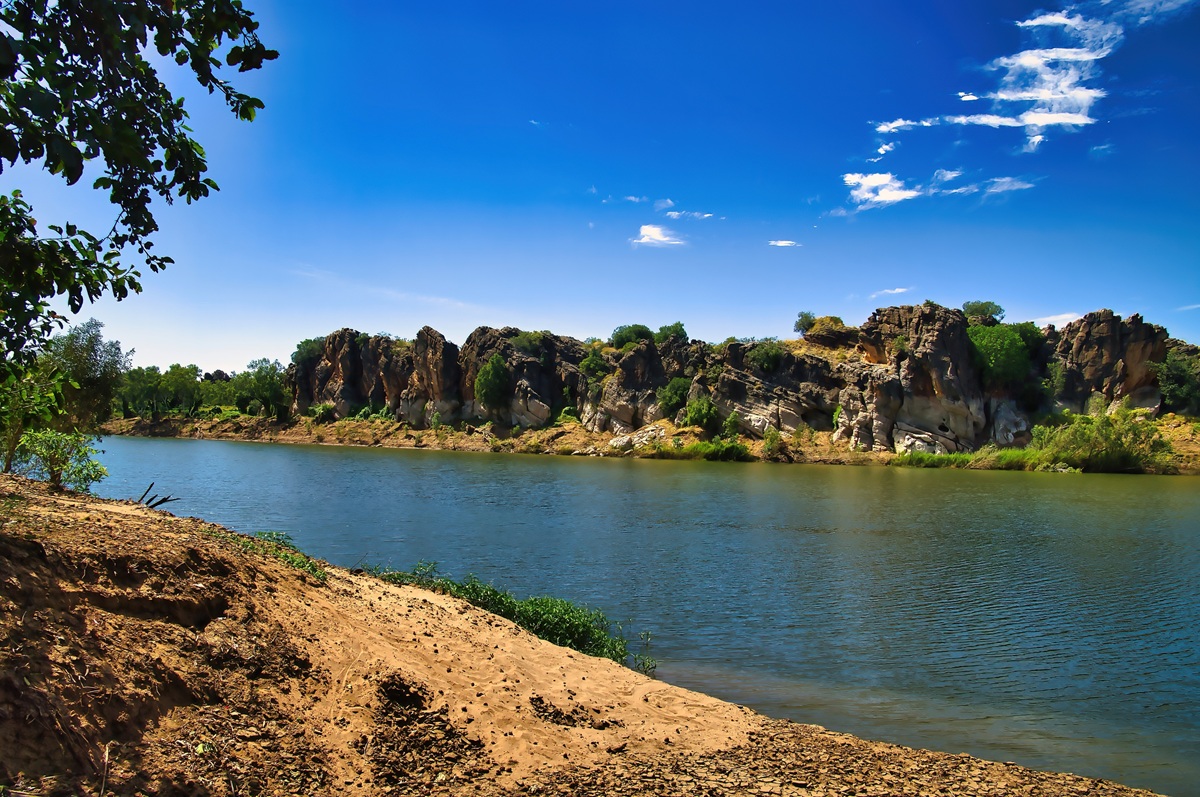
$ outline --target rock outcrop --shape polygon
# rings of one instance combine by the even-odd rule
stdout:
[[[859,330],[859,348],[863,354],[863,364],[844,369],[847,386],[841,401],[843,409],[836,435],[850,440],[857,447],[879,450],[923,450],[942,453],[975,449],[988,420],[979,376],[972,362],[967,318],[959,311],[931,304],[878,309]],[[898,442],[892,432],[897,429],[904,435]]]
[[[1165,359],[1169,335],[1163,327],[1143,322],[1142,316],[1135,314],[1123,320],[1110,310],[1100,310],[1068,324],[1059,332],[1049,328],[1047,338],[1053,346],[1053,360],[1061,370],[1061,387],[1054,396],[1059,405],[1077,412],[1085,411],[1093,395],[1099,395],[1106,404],[1128,398],[1135,406],[1157,408],[1161,400],[1153,365]]]
[[[437,417],[443,422],[490,420],[506,426],[539,427],[553,423],[565,407],[573,407],[585,428],[627,436],[664,417],[657,392],[674,379],[689,379],[688,400],[708,395],[723,419],[736,413],[743,433],[760,437],[772,428],[787,433],[806,427],[828,431],[860,450],[952,452],[973,450],[984,443],[1006,446],[1028,443],[1031,411],[1055,405],[1082,412],[1095,394],[1106,403],[1130,399],[1139,406],[1157,406],[1159,399],[1154,368],[1170,346],[1188,346],[1135,315],[1123,320],[1106,311],[1094,312],[1058,331],[1047,327],[1045,344],[1033,352],[1027,385],[985,391],[968,331],[971,324],[961,311],[928,304],[879,309],[859,328],[841,327],[820,345],[834,350],[829,358],[787,349],[774,341],[728,342],[717,346],[671,337],[660,344],[647,339],[620,349],[590,347],[572,338],[511,328],[479,327],[460,348],[427,326],[410,342],[340,330],[326,337],[317,356],[289,367],[287,376],[298,414],[314,404],[332,404],[336,417],[385,408],[397,419],[423,429]],[[502,407],[485,406],[474,394],[479,370],[498,354],[508,374],[509,389]]]

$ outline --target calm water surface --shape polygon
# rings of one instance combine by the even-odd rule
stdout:
[[[1183,797],[1200,794],[1200,482],[1187,478],[937,471],[899,469],[610,460],[106,437],[102,459],[111,474],[96,490],[107,497],[137,497],[148,485],[183,498],[166,508],[244,530],[286,530],[305,551],[345,567],[378,562],[405,569],[426,558],[457,577],[471,572],[520,594],[555,594],[602,608],[611,616],[651,630],[661,678],[780,716],[877,739],[1113,779]]]

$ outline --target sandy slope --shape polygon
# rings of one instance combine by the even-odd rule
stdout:
[[[1146,794],[1114,784],[866,741],[818,728],[776,720],[538,640],[510,623],[450,597],[329,568],[326,583],[239,544],[240,537],[216,526],[119,502],[48,493],[43,486],[4,476],[0,478],[0,784],[27,794],[253,795],[258,794],[480,794],[1109,795]]]

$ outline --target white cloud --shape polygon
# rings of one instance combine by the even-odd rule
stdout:
[[[1178,311],[1188,311],[1200,309],[1200,304],[1194,304],[1190,305],[1186,305],[1175,309]]]
[[[767,242],[769,246],[778,247],[797,247],[802,245],[798,243],[790,240],[771,240]]]
[[[860,174],[853,173],[843,175],[844,183],[851,188],[850,196],[852,201],[864,209],[887,206],[920,196],[922,191],[905,188],[902,182],[889,173]]]
[[[654,210],[664,210],[675,206],[675,202],[667,197],[666,199],[662,199],[654,201]]]
[[[889,295],[896,295],[905,293],[911,291],[913,287],[903,287],[899,288],[884,289],[871,294],[867,297],[872,300],[880,296]]]
[[[980,100],[978,96],[972,93],[968,92],[961,92],[961,91],[957,93],[961,101],[975,101]]]
[[[647,197],[644,196],[640,197],[630,195],[625,197],[624,195],[623,200],[633,203],[643,203],[649,201]]]
[[[1106,144],[1096,145],[1090,148],[1089,153],[1090,156],[1097,159],[1101,159],[1106,158],[1114,153],[1115,147],[1110,143],[1104,143]]]
[[[631,239],[633,244],[639,244],[653,246],[681,245],[685,242],[672,231],[662,226],[646,224],[639,228],[639,238]]]
[[[941,190],[940,193],[948,195],[967,195],[977,193],[981,190],[978,184],[972,184],[952,189]]]
[[[934,174],[933,181],[936,185],[954,180],[963,175],[963,172],[959,170],[952,170],[938,169]]]
[[[1023,127],[1022,123],[1019,119],[993,114],[978,114],[967,116],[947,116],[944,120],[952,124],[965,125],[981,125],[995,128],[1004,127]]]
[[[694,211],[667,211],[664,215],[672,219],[707,219],[712,218],[714,214]]]
[[[597,188],[593,185],[585,192],[591,195],[596,195],[598,192]]]
[[[877,150],[878,155],[877,157],[866,159],[872,163],[877,162],[883,159],[886,154],[896,149],[896,143],[883,143]]]
[[[529,119],[529,124],[540,127],[543,123],[531,119],[530,121]]]
[[[988,185],[985,191],[985,195],[990,195],[1034,188],[1033,184],[1011,177],[1002,177],[1000,178],[994,178],[988,181]]]
[[[902,118],[898,118],[895,121],[878,124],[875,129],[877,133],[886,134],[902,130],[911,129],[920,123]]]
[[[1081,313],[1068,312],[1032,319],[1032,322],[1041,327],[1048,325],[1053,325],[1057,327],[1065,325],[1082,317]]]

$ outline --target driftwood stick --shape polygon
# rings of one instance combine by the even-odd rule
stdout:
[[[146,496],[154,486],[154,482],[151,482],[142,495],[137,501],[137,503],[142,503]]]

